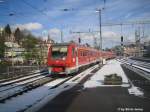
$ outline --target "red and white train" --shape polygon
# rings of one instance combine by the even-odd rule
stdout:
[[[60,74],[58,75],[65,74],[71,74],[76,72],[81,68],[88,65],[95,63],[101,62],[103,58],[108,59],[116,57],[114,56],[116,55],[112,52],[100,51],[93,48],[84,46],[78,45],[75,43],[63,43],[61,44],[56,44],[52,45],[49,49],[47,65],[48,65],[49,74]]]

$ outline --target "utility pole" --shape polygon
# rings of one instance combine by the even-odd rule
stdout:
[[[60,31],[61,35],[61,43],[63,43],[63,31],[62,30]]]
[[[102,49],[103,46],[102,45],[102,35],[101,26],[102,28],[101,19],[101,13],[104,8],[105,10],[105,4],[106,0],[104,0],[104,7],[103,8],[99,8],[95,11],[97,11],[99,15],[99,27],[100,39],[99,49],[103,50]]]
[[[101,9],[100,9],[95,10],[99,13],[99,31],[100,34],[99,37],[100,35],[99,39],[100,37],[99,41],[100,39],[99,45],[99,49],[103,50],[102,49],[102,38],[101,25],[102,27],[101,22]]]
[[[141,42],[141,34],[140,30],[141,32],[140,27],[137,28],[139,29],[135,31],[135,42],[137,49],[136,57],[137,56],[141,56],[141,45],[140,40]]]

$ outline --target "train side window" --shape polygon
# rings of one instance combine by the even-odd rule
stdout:
[[[82,50],[81,55],[82,56],[84,56],[84,52]]]
[[[85,50],[83,53],[83,56],[85,56]]]
[[[81,50],[81,58],[83,56],[83,52]]]

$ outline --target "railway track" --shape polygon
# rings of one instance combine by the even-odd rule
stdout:
[[[56,79],[48,77],[44,77],[39,79],[38,79],[34,81],[21,85],[7,90],[3,90],[5,91],[1,92],[0,99],[0,103],[2,103],[6,101],[6,100],[16,96],[19,95],[20,95],[26,92],[36,88],[45,84]]]
[[[145,98],[149,100],[150,98],[150,69],[149,65],[150,63],[144,61],[144,62],[140,60],[124,59],[120,60],[117,61],[119,61],[123,64],[121,65],[130,82],[131,86],[131,88],[133,88],[136,90],[136,89],[139,90],[135,93],[136,92],[132,92],[132,89],[129,89],[131,90],[130,94],[134,94],[139,96],[140,97]]]
[[[14,88],[18,88],[22,86],[27,85],[29,83],[31,83],[35,81],[45,77],[46,72],[44,72],[40,74],[36,74],[26,77],[25,77],[11,81],[3,83],[0,84],[0,94],[1,96],[2,92],[6,91],[10,91],[9,90]]]
[[[145,62],[137,60],[127,59],[120,59],[122,60],[118,60],[123,63],[134,67],[142,70],[146,72],[150,73],[150,63],[149,62]]]
[[[48,89],[47,94],[43,97],[40,99],[39,97],[38,103],[36,103],[32,105],[32,104],[27,108],[22,111],[25,112],[33,112],[38,110],[48,102],[60,93],[69,89],[70,89],[75,86],[78,86],[86,80],[88,80],[88,78],[100,69],[98,65],[96,65],[94,66],[89,68],[84,71],[81,72],[74,76],[68,77],[67,79],[60,81],[60,82],[53,85],[52,83],[48,84],[51,87],[49,88]],[[59,78],[58,80],[60,80]]]
[[[32,74],[33,75],[23,77],[13,80],[2,82],[0,82],[0,87],[5,86],[19,82],[27,80],[32,78],[37,77],[41,75],[47,74],[49,72],[46,71],[42,71],[44,72],[39,72]]]
[[[25,85],[26,84],[32,82],[41,78],[46,77],[44,76],[39,76],[37,77],[31,78],[31,79],[20,82],[11,84],[11,85],[4,86],[0,88],[0,92],[2,92],[16,87]]]
[[[130,59],[134,60],[146,62],[149,62],[150,64],[150,58],[142,57],[133,57]]]
[[[58,77],[52,78],[53,77],[48,77],[44,74],[46,74],[46,72],[41,73],[43,74],[38,74],[38,75],[36,74],[31,76],[25,77],[11,81],[5,82],[0,84],[0,103],[4,103],[5,101],[18,95],[20,95],[26,92],[41,86],[45,84],[58,79]],[[77,75],[75,75],[73,76],[66,77],[66,79],[56,85],[51,87],[51,89],[57,88],[59,86],[69,80],[75,76]],[[93,68],[94,67],[90,68],[93,69]],[[82,72],[81,70],[80,72]]]
[[[150,81],[150,63],[137,60],[127,59],[120,59],[122,60],[117,60],[119,61],[127,68],[131,70],[132,71],[136,72],[136,73]]]
[[[150,63],[148,62],[147,62],[143,61],[145,62],[137,60],[128,59],[127,61],[135,65],[140,66],[145,68],[150,69]]]
[[[0,95],[0,108],[2,108],[3,106],[1,107],[1,104],[8,106],[10,102],[14,101],[16,98],[16,100],[22,98],[20,97],[24,97],[29,94],[34,93],[34,94],[30,96],[36,96],[35,93],[39,93],[35,91],[41,91],[40,94],[46,94],[46,95],[49,93],[45,91],[48,91],[53,92],[57,90],[55,89],[61,88],[63,86],[64,89],[68,88],[69,87],[70,87],[69,83],[68,83],[69,81],[73,83],[73,86],[82,76],[82,78],[86,76],[87,74],[87,73],[91,72],[92,73],[94,69],[98,67],[98,65],[95,65],[95,66],[88,68],[87,68],[83,71],[79,71],[81,72],[77,74],[72,76],[60,77],[62,78],[54,77],[56,78],[48,77],[44,76],[36,80],[31,81],[31,82],[29,81],[25,83],[24,84],[21,80],[21,82],[16,82],[21,84],[23,84],[16,87],[7,89],[5,89],[1,90]],[[2,88],[1,86],[0,90]],[[35,97],[34,101],[36,99]],[[38,96],[37,98],[39,98]],[[47,88],[48,87],[50,88]]]
[[[27,77],[35,74],[38,73],[46,72],[48,70],[45,68],[42,69],[30,71],[32,72],[25,74],[20,73],[20,74],[16,76],[17,75],[14,76],[11,74],[9,74],[13,76],[10,78],[2,79],[0,79],[0,83],[8,82],[12,80],[16,80],[20,78]],[[6,73],[6,75],[7,75],[7,74]]]
[[[46,77],[47,72],[42,72],[44,73],[33,74],[35,75],[28,76],[21,78],[13,80],[6,82],[0,83],[0,102],[3,102],[8,99],[17,95],[22,94],[22,93],[28,91],[26,90],[31,90],[31,89],[39,86],[43,84],[44,84],[50,80],[50,79]]]
[[[48,73],[44,72],[40,74],[35,74],[30,76],[21,78],[14,80],[3,83],[0,83],[0,92],[2,92],[16,87],[25,85],[25,84],[33,82],[41,78],[46,77],[44,76]]]

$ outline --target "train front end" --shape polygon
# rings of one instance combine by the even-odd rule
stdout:
[[[72,45],[70,44],[55,44],[51,46],[49,50],[48,59],[47,63],[50,76],[51,75],[57,75],[61,76],[70,74],[71,73],[70,69],[67,69],[75,65],[74,63],[73,65],[72,58],[72,54],[69,52],[73,52],[71,51],[72,49]]]

